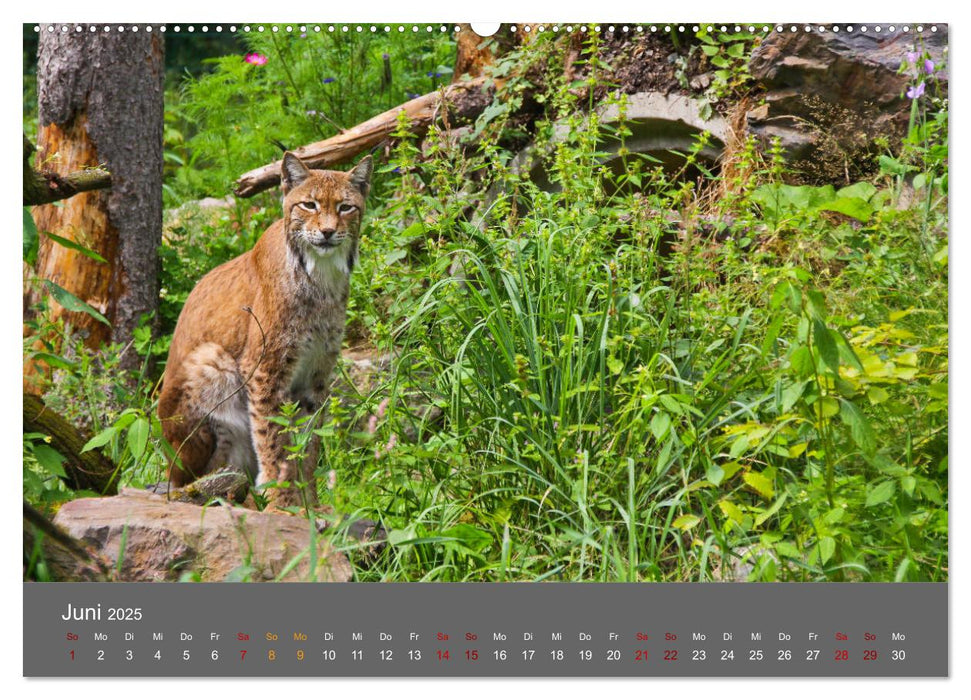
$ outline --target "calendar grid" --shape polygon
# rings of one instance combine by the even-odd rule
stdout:
[[[114,584],[30,584],[25,584],[25,676],[533,676],[672,676],[723,677],[947,676],[947,584]]]

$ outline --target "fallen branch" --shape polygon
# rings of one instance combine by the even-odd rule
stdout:
[[[51,171],[39,171],[34,169],[30,162],[36,147],[24,136],[23,202],[25,206],[46,204],[65,199],[79,193],[107,188],[111,186],[111,174],[101,167],[86,169],[63,176]]]
[[[158,495],[166,495],[169,501],[192,503],[199,505],[205,505],[215,499],[225,499],[232,502],[241,502],[250,484],[250,479],[246,474],[235,471],[231,468],[201,477],[195,481],[181,488],[170,488],[169,483],[164,481],[149,487],[148,490]]]
[[[492,99],[482,91],[485,80],[481,78],[451,85],[440,91],[429,93],[400,105],[356,126],[330,138],[294,149],[293,153],[310,167],[319,169],[346,162],[379,144],[398,128],[398,113],[405,112],[414,133],[423,133],[438,115],[443,102],[447,104],[449,118],[457,123],[470,121],[479,115]],[[234,189],[236,196],[247,198],[279,184],[281,161],[276,161],[246,173],[237,180]]]
[[[24,565],[24,579],[36,579],[39,564],[43,565],[45,579],[57,581],[96,581],[101,582],[109,580],[110,570],[106,562],[85,547],[82,542],[72,537],[49,521],[45,516],[24,501],[23,507]]]
[[[97,450],[81,451],[91,437],[79,430],[57,413],[47,407],[41,398],[23,391],[23,431],[41,433],[50,436],[50,447],[66,458],[63,467],[67,475],[66,484],[74,490],[86,489],[102,494],[113,494],[117,492],[116,466]]]

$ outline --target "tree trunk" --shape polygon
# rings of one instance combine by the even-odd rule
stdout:
[[[474,32],[469,24],[460,24],[461,30],[457,35],[456,56],[455,66],[453,72],[453,82],[481,77],[486,67],[493,64],[495,57],[492,50],[487,44],[494,43]]]
[[[163,37],[139,27],[139,32],[93,31],[81,24],[82,31],[50,32],[42,25],[38,58],[38,92],[39,126],[37,169],[50,169],[53,163],[59,172],[71,173],[99,167],[110,173],[111,190],[80,192],[60,206],[45,205],[33,209],[38,230],[51,232],[99,253],[108,262],[103,264],[41,236],[35,276],[55,282],[103,313],[112,324],[110,328],[87,315],[56,308],[56,312],[82,333],[91,349],[106,341],[128,343],[141,316],[158,310],[158,249],[161,238],[163,149]],[[138,365],[136,353],[128,352],[122,362],[129,367]],[[36,292],[28,293],[28,303],[37,301]]]

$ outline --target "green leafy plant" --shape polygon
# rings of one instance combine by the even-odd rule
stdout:
[[[700,42],[699,49],[712,69],[710,82],[703,92],[705,101],[701,116],[707,119],[711,114],[713,105],[744,89],[753,80],[747,63],[754,47],[760,42],[762,34],[750,31],[741,25],[730,28],[726,26],[701,25],[695,35]]]

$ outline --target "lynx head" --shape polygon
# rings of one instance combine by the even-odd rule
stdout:
[[[289,244],[296,250],[309,274],[315,263],[331,257],[349,272],[356,260],[358,238],[372,172],[372,159],[367,155],[349,172],[310,170],[293,153],[287,152],[283,157],[281,173],[285,230]]]

